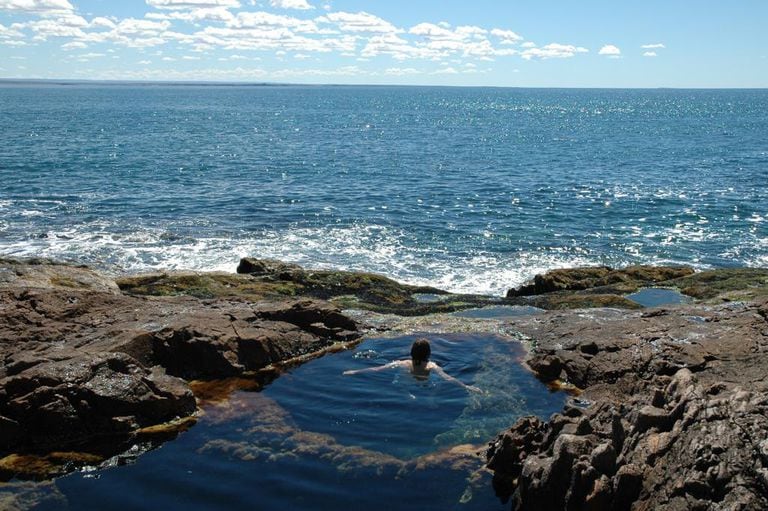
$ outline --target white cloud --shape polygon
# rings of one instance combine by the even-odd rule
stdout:
[[[61,48],[66,51],[76,49],[84,49],[88,47],[89,46],[85,43],[78,41],[72,41],[62,45]]]
[[[241,3],[237,0],[146,0],[146,2],[149,6],[161,9],[184,9],[207,8],[215,8],[219,7],[234,8],[239,8]]]
[[[447,67],[435,71],[431,74],[440,75],[444,74],[448,75],[457,74],[459,73],[459,71],[452,67]]]
[[[621,50],[617,47],[613,45],[608,44],[603,46],[598,53],[599,55],[616,56],[621,56]]]
[[[150,60],[142,60],[138,62],[138,64],[143,65],[148,65],[152,63]]]
[[[159,20],[178,20],[195,23],[203,21],[219,21],[229,23],[235,21],[235,15],[230,12],[226,7],[213,7],[211,8],[204,8],[194,9],[190,11],[175,11],[164,13],[160,13],[154,12],[146,14],[145,18]]]
[[[102,53],[85,53],[87,54],[82,54],[77,56],[81,59],[87,59],[98,58],[106,56],[106,54]]]
[[[131,18],[127,18],[120,21],[116,28],[117,31],[124,34],[138,34],[142,33],[147,34],[155,34],[167,30],[172,25],[167,21],[155,21]]]
[[[565,45],[557,43],[551,43],[540,48],[529,48],[522,52],[521,55],[525,60],[530,60],[534,58],[546,59],[557,58],[570,58],[579,53],[587,53],[589,50],[585,48],[572,45]]]
[[[657,53],[653,51],[646,51],[648,52],[644,52],[643,55],[645,57],[657,57]]]
[[[113,21],[107,18],[103,17],[97,17],[92,19],[89,25],[91,27],[99,27],[111,29],[115,29],[116,25]]]
[[[184,60],[193,61],[200,60],[200,57],[196,56],[192,56],[186,55],[181,57]]]
[[[382,34],[391,33],[400,33],[402,31],[387,21],[377,16],[365,12],[351,13],[339,11],[316,18],[317,23],[336,23],[340,30],[347,32],[364,33],[378,33]]]
[[[75,9],[68,0],[0,0],[0,10],[18,11],[44,14],[51,13],[71,12]]]
[[[78,16],[52,19],[44,19],[30,22],[26,24],[26,27],[32,30],[35,34],[34,39],[43,41],[50,37],[86,38],[86,33],[82,30],[88,26],[86,21]]]
[[[293,9],[306,10],[313,9],[315,8],[305,0],[270,0],[270,5],[273,7],[285,9]]]
[[[535,43],[531,42],[526,42],[521,44],[521,47],[526,48],[535,48],[537,45]]]
[[[233,19],[227,23],[228,27],[241,29],[242,28],[286,28],[296,32],[313,33],[321,32],[314,21],[308,20],[303,20],[298,18],[264,12],[241,12]]]
[[[660,43],[656,43],[654,44],[650,44],[642,45],[641,48],[644,49],[662,49],[666,48],[664,44]]]
[[[523,37],[510,30],[506,30],[495,28],[491,30],[491,34],[501,39],[503,44],[513,44],[523,40]]]
[[[384,74],[390,76],[402,76],[420,74],[422,72],[414,68],[403,68],[395,67],[393,68],[389,68],[384,71]]]
[[[6,27],[0,23],[0,39],[20,38],[23,37],[23,34],[12,26],[10,27]]]

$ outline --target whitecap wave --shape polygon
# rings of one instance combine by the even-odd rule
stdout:
[[[363,225],[292,228],[247,234],[196,237],[181,235],[166,229],[140,229],[128,232],[110,232],[110,225],[95,223],[14,242],[0,242],[0,254],[18,257],[45,257],[82,262],[116,273],[135,273],[162,270],[234,271],[241,257],[272,258],[299,264],[309,268],[366,271],[382,274],[406,283],[432,286],[458,293],[501,295],[531,279],[535,275],[552,269],[604,264],[615,266],[643,263],[650,264],[692,264],[701,269],[708,267],[696,257],[678,258],[655,252],[639,241],[629,243],[611,239],[612,248],[608,254],[571,247],[532,246],[507,252],[495,252],[488,250],[452,250],[439,243],[429,245],[403,230],[381,225]],[[767,247],[754,237],[746,252],[727,255],[755,266],[765,266]],[[683,229],[672,228],[653,233],[655,244],[664,245],[668,239],[698,237],[698,233]]]

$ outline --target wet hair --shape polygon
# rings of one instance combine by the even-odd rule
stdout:
[[[414,363],[420,364],[429,360],[431,353],[431,348],[428,340],[424,338],[420,338],[415,341],[412,345],[410,352],[411,357]]]

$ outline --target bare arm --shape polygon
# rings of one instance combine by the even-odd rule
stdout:
[[[352,375],[367,372],[376,372],[396,367],[403,365],[406,361],[395,361],[379,366],[361,369],[344,371],[342,375]]]
[[[439,376],[446,380],[457,384],[463,387],[467,390],[474,392],[482,392],[478,387],[467,385],[461,381],[445,372],[440,366],[434,363],[430,362],[431,366],[430,369],[434,370]]]

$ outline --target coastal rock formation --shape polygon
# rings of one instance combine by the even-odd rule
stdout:
[[[415,316],[443,312],[450,312],[468,308],[501,303],[502,299],[496,297],[453,294],[431,287],[406,285],[380,275],[364,272],[306,269],[298,265],[267,259],[243,258],[237,268],[238,274],[218,272],[160,272],[117,279],[117,284],[124,293],[139,296],[176,296],[185,295],[205,299],[223,298],[256,301],[277,301],[289,299],[306,298],[326,300],[341,308],[351,308],[409,316]],[[436,298],[428,302],[418,301],[419,294],[427,294]],[[507,303],[525,304],[526,299],[518,299]]]
[[[360,336],[357,324],[327,302],[306,299],[259,302],[220,299],[204,301],[188,296],[162,297],[140,297],[121,294],[114,283],[87,268],[36,262],[3,261],[1,275],[12,275],[0,287],[0,455],[10,452],[44,452],[52,448],[86,447],[97,440],[128,435],[141,428],[193,414],[196,401],[185,379],[230,377],[322,350],[334,343],[354,340]],[[78,285],[60,285],[76,281]]]
[[[688,276],[694,273],[694,269],[687,267],[673,267],[638,265],[620,269],[614,269],[606,266],[563,269],[556,269],[534,277],[533,282],[509,291],[507,297],[536,295],[560,291],[576,291],[597,288],[606,288],[610,286],[615,290],[625,293],[631,292],[642,286],[656,284],[678,278]]]
[[[35,477],[46,477],[47,464],[57,460],[102,459],[96,443],[120,449],[123,440],[149,434],[163,436],[173,431],[159,424],[194,415],[197,400],[231,392],[227,382],[188,382],[229,377],[235,388],[259,388],[253,372],[345,346],[362,336],[363,323],[377,316],[380,329],[430,325],[432,317],[416,323],[395,314],[418,315],[488,305],[535,305],[552,311],[529,316],[508,317],[496,323],[531,345],[528,366],[550,385],[582,390],[577,400],[547,421],[531,417],[523,418],[491,443],[487,459],[498,495],[511,499],[514,509],[622,510],[627,509],[768,509],[768,284],[768,269],[736,269],[694,273],[688,268],[575,269],[552,272],[506,299],[452,294],[432,288],[404,285],[382,276],[365,273],[305,269],[297,265],[262,259],[242,259],[238,273],[162,272],[111,279],[83,266],[59,265],[46,260],[18,261],[0,259],[0,479],[14,477],[25,463],[39,464]],[[695,304],[645,309],[623,295],[649,285],[677,289],[694,298]],[[322,455],[342,456],[352,466],[380,466],[368,454],[292,433],[297,448],[315,447]],[[473,453],[448,453],[462,463],[476,463]],[[366,314],[341,312],[341,306],[367,310]],[[249,457],[253,446],[238,446]],[[37,458],[6,453],[44,454]]]
[[[632,313],[606,310],[561,312],[515,321],[515,327],[535,341],[529,364],[545,380],[566,380],[584,389],[579,402],[592,404],[585,407],[570,406],[547,422],[531,417],[522,419],[491,443],[487,465],[494,470],[497,493],[512,500],[512,509],[622,510],[627,509],[768,509],[768,410],[768,302],[748,304],[739,303],[712,307],[684,307]]]

